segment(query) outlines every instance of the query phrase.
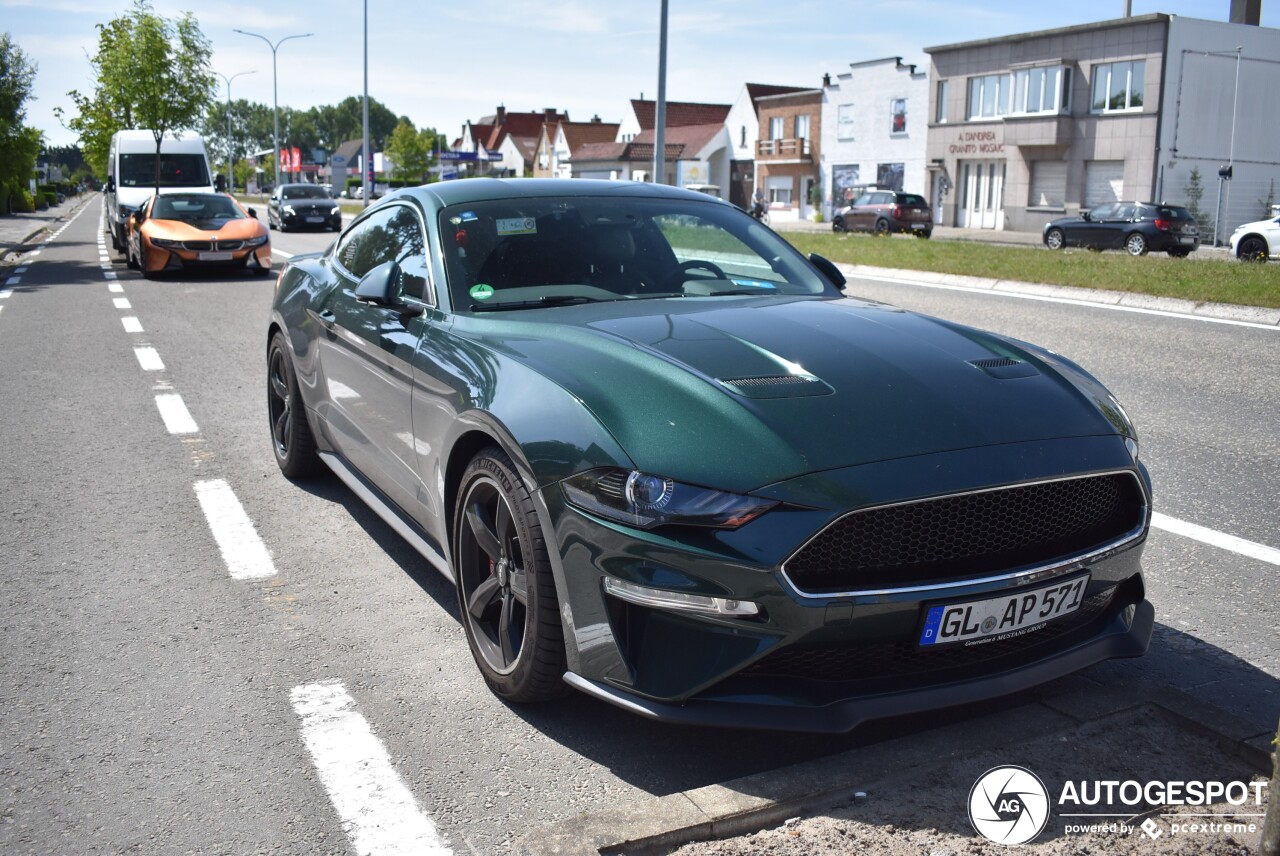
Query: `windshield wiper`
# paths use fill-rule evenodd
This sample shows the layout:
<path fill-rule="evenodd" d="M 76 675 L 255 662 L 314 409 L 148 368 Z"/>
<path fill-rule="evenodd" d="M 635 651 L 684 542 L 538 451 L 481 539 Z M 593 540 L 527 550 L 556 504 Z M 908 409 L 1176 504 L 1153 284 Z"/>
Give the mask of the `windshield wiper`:
<path fill-rule="evenodd" d="M 684 293 L 682 297 L 703 297 L 726 296 L 763 296 L 776 295 L 780 293 L 773 289 L 751 288 L 745 288 L 741 289 L 732 289 L 715 291 L 704 294 L 688 293 Z"/>
<path fill-rule="evenodd" d="M 468 308 L 473 312 L 482 312 L 512 310 L 538 308 L 550 306 L 576 304 L 596 302 L 603 302 L 596 298 L 580 295 L 548 295 L 533 300 L 513 301 L 488 304 L 474 303 Z"/>

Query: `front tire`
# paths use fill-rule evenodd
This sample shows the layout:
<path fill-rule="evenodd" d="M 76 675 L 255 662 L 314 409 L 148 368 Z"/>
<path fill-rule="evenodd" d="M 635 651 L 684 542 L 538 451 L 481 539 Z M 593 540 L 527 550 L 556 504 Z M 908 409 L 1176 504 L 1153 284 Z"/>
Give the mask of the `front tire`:
<path fill-rule="evenodd" d="M 1264 238 L 1252 235 L 1241 240 L 1238 246 L 1237 253 L 1238 258 L 1245 261 L 1265 262 L 1268 257 L 1268 248 Z"/>
<path fill-rule="evenodd" d="M 838 217 L 832 220 L 832 231 L 838 233 L 845 232 L 846 230 L 845 224 L 843 218 Z"/>
<path fill-rule="evenodd" d="M 298 386 L 287 341 L 282 333 L 277 332 L 272 338 L 268 352 L 267 399 L 269 424 L 276 461 L 282 473 L 288 478 L 303 478 L 316 474 L 321 465 Z"/>
<path fill-rule="evenodd" d="M 1062 230 L 1055 228 L 1048 231 L 1045 236 L 1045 243 L 1048 248 L 1052 250 L 1061 250 L 1066 246 L 1065 236 Z"/>
<path fill-rule="evenodd" d="M 460 613 L 467 639 L 477 665 L 492 691 L 507 702 L 520 703 L 543 701 L 562 695 L 567 689 L 561 678 L 566 670 L 565 648 L 554 582 L 543 535 L 530 494 L 508 456 L 495 446 L 482 451 L 468 464 L 460 483 L 454 517 L 454 564 Z"/>
<path fill-rule="evenodd" d="M 1125 250 L 1132 256 L 1142 256 L 1147 254 L 1148 250 L 1148 244 L 1146 239 L 1141 233 L 1134 233 L 1129 235 L 1125 242 Z"/>

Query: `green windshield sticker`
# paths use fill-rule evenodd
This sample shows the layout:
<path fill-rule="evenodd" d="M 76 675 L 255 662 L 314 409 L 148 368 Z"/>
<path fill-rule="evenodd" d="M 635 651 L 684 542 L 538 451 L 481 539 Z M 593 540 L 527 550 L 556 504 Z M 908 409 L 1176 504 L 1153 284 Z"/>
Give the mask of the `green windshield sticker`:
<path fill-rule="evenodd" d="M 492 286 L 485 284 L 476 284 L 470 288 L 469 293 L 472 298 L 479 301 L 489 300 L 495 293 Z"/>

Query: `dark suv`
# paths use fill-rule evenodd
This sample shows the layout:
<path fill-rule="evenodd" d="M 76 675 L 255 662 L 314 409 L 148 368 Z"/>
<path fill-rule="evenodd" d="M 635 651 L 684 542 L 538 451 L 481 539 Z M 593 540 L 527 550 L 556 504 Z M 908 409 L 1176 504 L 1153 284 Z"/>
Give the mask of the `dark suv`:
<path fill-rule="evenodd" d="M 1200 241 L 1200 231 L 1196 219 L 1186 208 L 1150 202 L 1117 202 L 1101 205 L 1074 217 L 1055 219 L 1044 226 L 1043 241 L 1051 249 L 1061 249 L 1067 246 L 1080 246 L 1098 250 L 1123 248 L 1133 256 L 1144 255 L 1150 251 L 1165 252 L 1176 258 L 1185 257 L 1197 249 Z"/>
<path fill-rule="evenodd" d="M 292 228 L 317 228 L 341 231 L 342 217 L 339 205 L 332 197 L 328 188 L 322 185 L 302 183 L 281 184 L 274 190 L 269 200 L 267 220 L 269 228 L 287 231 Z"/>
<path fill-rule="evenodd" d="M 862 194 L 850 205 L 836 212 L 832 220 L 832 227 L 834 232 L 857 231 L 867 231 L 882 235 L 894 232 L 907 232 L 923 238 L 930 238 L 933 224 L 932 209 L 926 200 L 921 195 L 884 190 L 868 190 Z"/>

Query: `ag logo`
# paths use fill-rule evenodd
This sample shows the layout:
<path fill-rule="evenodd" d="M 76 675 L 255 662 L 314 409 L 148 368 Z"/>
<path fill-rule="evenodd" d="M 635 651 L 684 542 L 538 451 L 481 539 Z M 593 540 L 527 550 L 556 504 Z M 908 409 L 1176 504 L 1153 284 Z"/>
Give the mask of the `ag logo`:
<path fill-rule="evenodd" d="M 1009 845 L 1023 844 L 1037 837 L 1047 824 L 1049 813 L 1049 795 L 1043 783 L 1035 774 L 1024 768 L 1016 766 L 1000 766 L 987 771 L 975 783 L 970 793 L 968 808 L 970 820 L 977 832 L 993 842 Z"/>

